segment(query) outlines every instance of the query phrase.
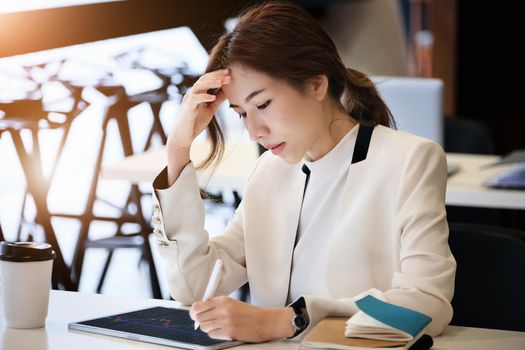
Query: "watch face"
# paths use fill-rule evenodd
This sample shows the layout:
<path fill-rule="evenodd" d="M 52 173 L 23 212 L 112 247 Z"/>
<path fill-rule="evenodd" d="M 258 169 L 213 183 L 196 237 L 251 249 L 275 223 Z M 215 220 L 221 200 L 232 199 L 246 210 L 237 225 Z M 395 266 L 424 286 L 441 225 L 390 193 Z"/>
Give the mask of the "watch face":
<path fill-rule="evenodd" d="M 304 315 L 297 314 L 293 319 L 293 323 L 296 329 L 301 330 L 305 329 L 307 325 L 307 321 Z"/>

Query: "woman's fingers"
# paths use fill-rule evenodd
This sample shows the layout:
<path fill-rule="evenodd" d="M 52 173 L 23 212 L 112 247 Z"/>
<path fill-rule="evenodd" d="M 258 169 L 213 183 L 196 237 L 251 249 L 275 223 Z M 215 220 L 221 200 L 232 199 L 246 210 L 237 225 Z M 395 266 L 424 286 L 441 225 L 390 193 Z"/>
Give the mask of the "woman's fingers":
<path fill-rule="evenodd" d="M 212 338 L 217 339 L 228 340 L 232 340 L 232 330 L 229 324 L 226 322 L 224 322 L 228 320 L 212 320 L 201 324 L 201 329 L 205 332 Z"/>
<path fill-rule="evenodd" d="M 195 315 L 209 310 L 214 308 L 214 305 L 210 302 L 212 301 L 206 300 L 208 301 L 197 301 L 193 303 L 190 309 L 190 314 L 191 314 Z"/>
<path fill-rule="evenodd" d="M 214 110 L 225 100 L 225 96 L 221 89 L 223 85 L 230 83 L 231 78 L 228 74 L 229 70 L 219 70 L 221 71 L 216 71 L 203 75 L 183 97 L 183 102 L 189 104 L 191 109 L 196 109 L 201 103 L 208 103 L 209 107 Z"/>
<path fill-rule="evenodd" d="M 210 337 L 218 339 L 231 339 L 232 330 L 233 326 L 232 322 L 234 322 L 232 318 L 223 317 L 214 310 L 197 315 L 201 330 L 207 333 Z"/>
<path fill-rule="evenodd" d="M 222 85 L 229 83 L 232 77 L 229 74 L 229 69 L 223 69 L 225 70 L 220 70 L 208 73 L 205 74 L 198 79 L 194 84 L 192 88 L 192 92 L 199 93 L 206 92 L 211 89 L 218 89 L 222 87 Z"/>
<path fill-rule="evenodd" d="M 196 109 L 203 103 L 208 103 L 207 107 L 214 111 L 216 110 L 221 103 L 225 101 L 226 97 L 222 90 L 219 90 L 216 95 L 212 94 L 205 93 L 197 94 L 186 94 L 184 97 L 184 102 L 189 105 L 190 109 Z"/>
<path fill-rule="evenodd" d="M 195 303 L 192 307 L 196 314 L 196 318 L 199 322 L 201 330 L 207 333 L 211 337 L 217 339 L 232 340 L 234 329 L 235 329 L 234 324 L 240 321 L 234 310 L 236 308 L 242 307 L 242 304 L 234 301 L 228 297 L 224 296 L 220 296 L 211 299 L 205 302 Z"/>
<path fill-rule="evenodd" d="M 216 302 L 216 298 L 212 298 L 212 299 L 204 301 L 194 302 L 190 309 L 190 315 L 194 320 L 198 320 L 202 327 L 202 322 L 206 322 L 217 319 L 217 311 L 221 304 Z"/>
<path fill-rule="evenodd" d="M 211 310 L 212 312 L 215 308 L 215 304 L 210 301 L 212 300 L 208 300 L 206 301 L 202 301 L 194 302 L 191 307 L 190 310 L 190 317 L 195 320 L 202 321 L 209 319 L 214 317 L 210 316 L 205 317 L 204 315 L 207 314 L 209 315 Z"/>
<path fill-rule="evenodd" d="M 210 331 L 208 334 L 210 338 L 222 340 L 228 341 L 232 341 L 233 339 L 230 337 L 224 334 L 225 333 L 223 330 L 219 329 L 219 330 Z"/>
<path fill-rule="evenodd" d="M 178 117 L 172 126 L 168 139 L 168 143 L 171 150 L 187 149 L 198 135 L 200 134 L 213 119 L 213 115 L 221 103 L 225 100 L 225 96 L 221 88 L 232 80 L 228 69 L 224 69 L 204 74 L 184 96 L 181 105 L 177 112 Z M 208 93 L 208 89 L 216 89 L 216 93 Z"/>
<path fill-rule="evenodd" d="M 211 91 L 217 91 L 223 86 L 226 79 L 224 81 L 221 79 L 209 80 L 207 79 L 202 81 L 198 81 L 192 86 L 191 91 L 195 93 L 205 93 L 203 92 L 211 93 Z"/>
<path fill-rule="evenodd" d="M 210 103 L 215 101 L 217 97 L 215 95 L 207 94 L 190 94 L 190 95 L 187 99 L 187 101 L 192 109 L 196 109 L 200 104 L 205 103 Z"/>
<path fill-rule="evenodd" d="M 214 111 L 218 108 L 220 104 L 226 100 L 226 97 L 223 91 L 221 90 L 220 89 L 216 95 L 215 94 L 216 98 L 215 101 L 214 101 L 209 104 L 209 108 L 210 108 Z"/>
<path fill-rule="evenodd" d="M 198 320 L 200 327 L 201 330 L 207 333 L 216 330 L 221 329 L 222 327 L 221 323 L 222 323 L 220 319 L 214 318 L 207 318 L 206 315 L 200 316 L 202 315 L 198 315 Z"/>

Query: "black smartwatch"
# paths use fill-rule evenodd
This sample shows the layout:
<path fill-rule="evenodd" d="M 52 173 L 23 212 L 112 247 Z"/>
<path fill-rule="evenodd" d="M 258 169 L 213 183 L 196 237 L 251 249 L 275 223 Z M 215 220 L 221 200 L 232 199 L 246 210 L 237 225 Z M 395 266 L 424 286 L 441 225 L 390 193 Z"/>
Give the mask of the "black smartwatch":
<path fill-rule="evenodd" d="M 295 314 L 291 321 L 291 323 L 295 330 L 294 334 L 291 338 L 295 337 L 304 331 L 308 327 L 309 323 L 309 318 L 306 309 L 304 298 L 301 298 L 294 303 L 289 306 L 293 308 L 294 314 Z"/>

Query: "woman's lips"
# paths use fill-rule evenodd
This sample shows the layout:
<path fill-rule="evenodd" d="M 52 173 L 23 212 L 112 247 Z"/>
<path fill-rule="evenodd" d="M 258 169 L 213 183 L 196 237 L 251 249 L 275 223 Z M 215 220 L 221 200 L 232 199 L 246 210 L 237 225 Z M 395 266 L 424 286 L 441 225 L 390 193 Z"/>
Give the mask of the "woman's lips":
<path fill-rule="evenodd" d="M 282 143 L 275 145 L 268 145 L 267 148 L 275 155 L 279 155 L 282 151 L 284 148 L 285 143 L 283 141 Z"/>

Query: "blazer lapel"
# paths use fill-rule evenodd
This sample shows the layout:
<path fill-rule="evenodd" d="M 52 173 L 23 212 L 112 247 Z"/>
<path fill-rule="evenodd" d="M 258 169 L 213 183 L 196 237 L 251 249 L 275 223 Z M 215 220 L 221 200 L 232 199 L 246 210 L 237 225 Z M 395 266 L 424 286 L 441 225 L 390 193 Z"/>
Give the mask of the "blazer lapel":
<path fill-rule="evenodd" d="M 298 166 L 293 172 L 293 176 L 290 176 L 289 189 L 279 192 L 277 203 L 286 203 L 286 205 L 279 205 L 279 209 L 280 213 L 276 213 L 275 217 L 284 221 L 277 224 L 275 234 L 279 236 L 275 238 L 277 242 L 281 242 L 276 257 L 282 263 L 280 277 L 277 285 L 286 286 L 278 291 L 276 291 L 277 305 L 285 305 L 288 299 L 291 271 L 295 246 L 305 187 L 307 179 L 308 168 L 301 170 Z M 352 158 L 352 164 L 349 169 L 346 185 L 347 187 L 350 180 L 353 168 L 359 168 L 363 166 L 367 157 L 374 127 L 360 124 Z M 339 214 L 337 220 L 339 223 L 342 212 Z"/>
<path fill-rule="evenodd" d="M 278 175 L 267 169 L 261 175 L 265 177 L 276 176 L 282 181 L 278 182 L 268 182 L 264 188 L 256 188 L 244 197 L 245 243 L 247 251 L 246 262 L 252 295 L 252 303 L 273 308 L 285 305 L 288 295 L 292 258 L 303 198 L 306 176 L 301 170 L 301 164 L 282 166 Z M 260 204 L 266 202 L 266 207 Z"/>
<path fill-rule="evenodd" d="M 358 133 L 352 156 L 352 160 L 344 186 L 342 190 L 344 194 L 336 219 L 335 229 L 338 230 L 340 228 L 349 226 L 341 222 L 347 217 L 347 211 L 351 209 L 356 201 L 355 193 L 360 189 L 355 184 L 358 180 L 363 178 L 362 172 L 366 167 L 366 161 L 370 156 L 370 149 L 372 146 L 372 135 L 375 128 L 373 126 L 361 125 L 359 127 Z"/>
<path fill-rule="evenodd" d="M 305 173 L 298 168 L 291 180 L 289 189 L 280 193 L 282 197 L 278 202 L 288 204 L 282 207 L 282 212 L 279 216 L 283 221 L 280 228 L 276 233 L 280 235 L 282 244 L 280 248 L 281 250 L 280 258 L 282 262 L 281 270 L 283 271 L 282 280 L 280 284 L 284 287 L 280 289 L 280 295 L 278 295 L 278 305 L 285 305 L 287 301 L 289 290 L 290 277 L 294 250 L 297 234 L 304 193 L 307 177 Z"/>

